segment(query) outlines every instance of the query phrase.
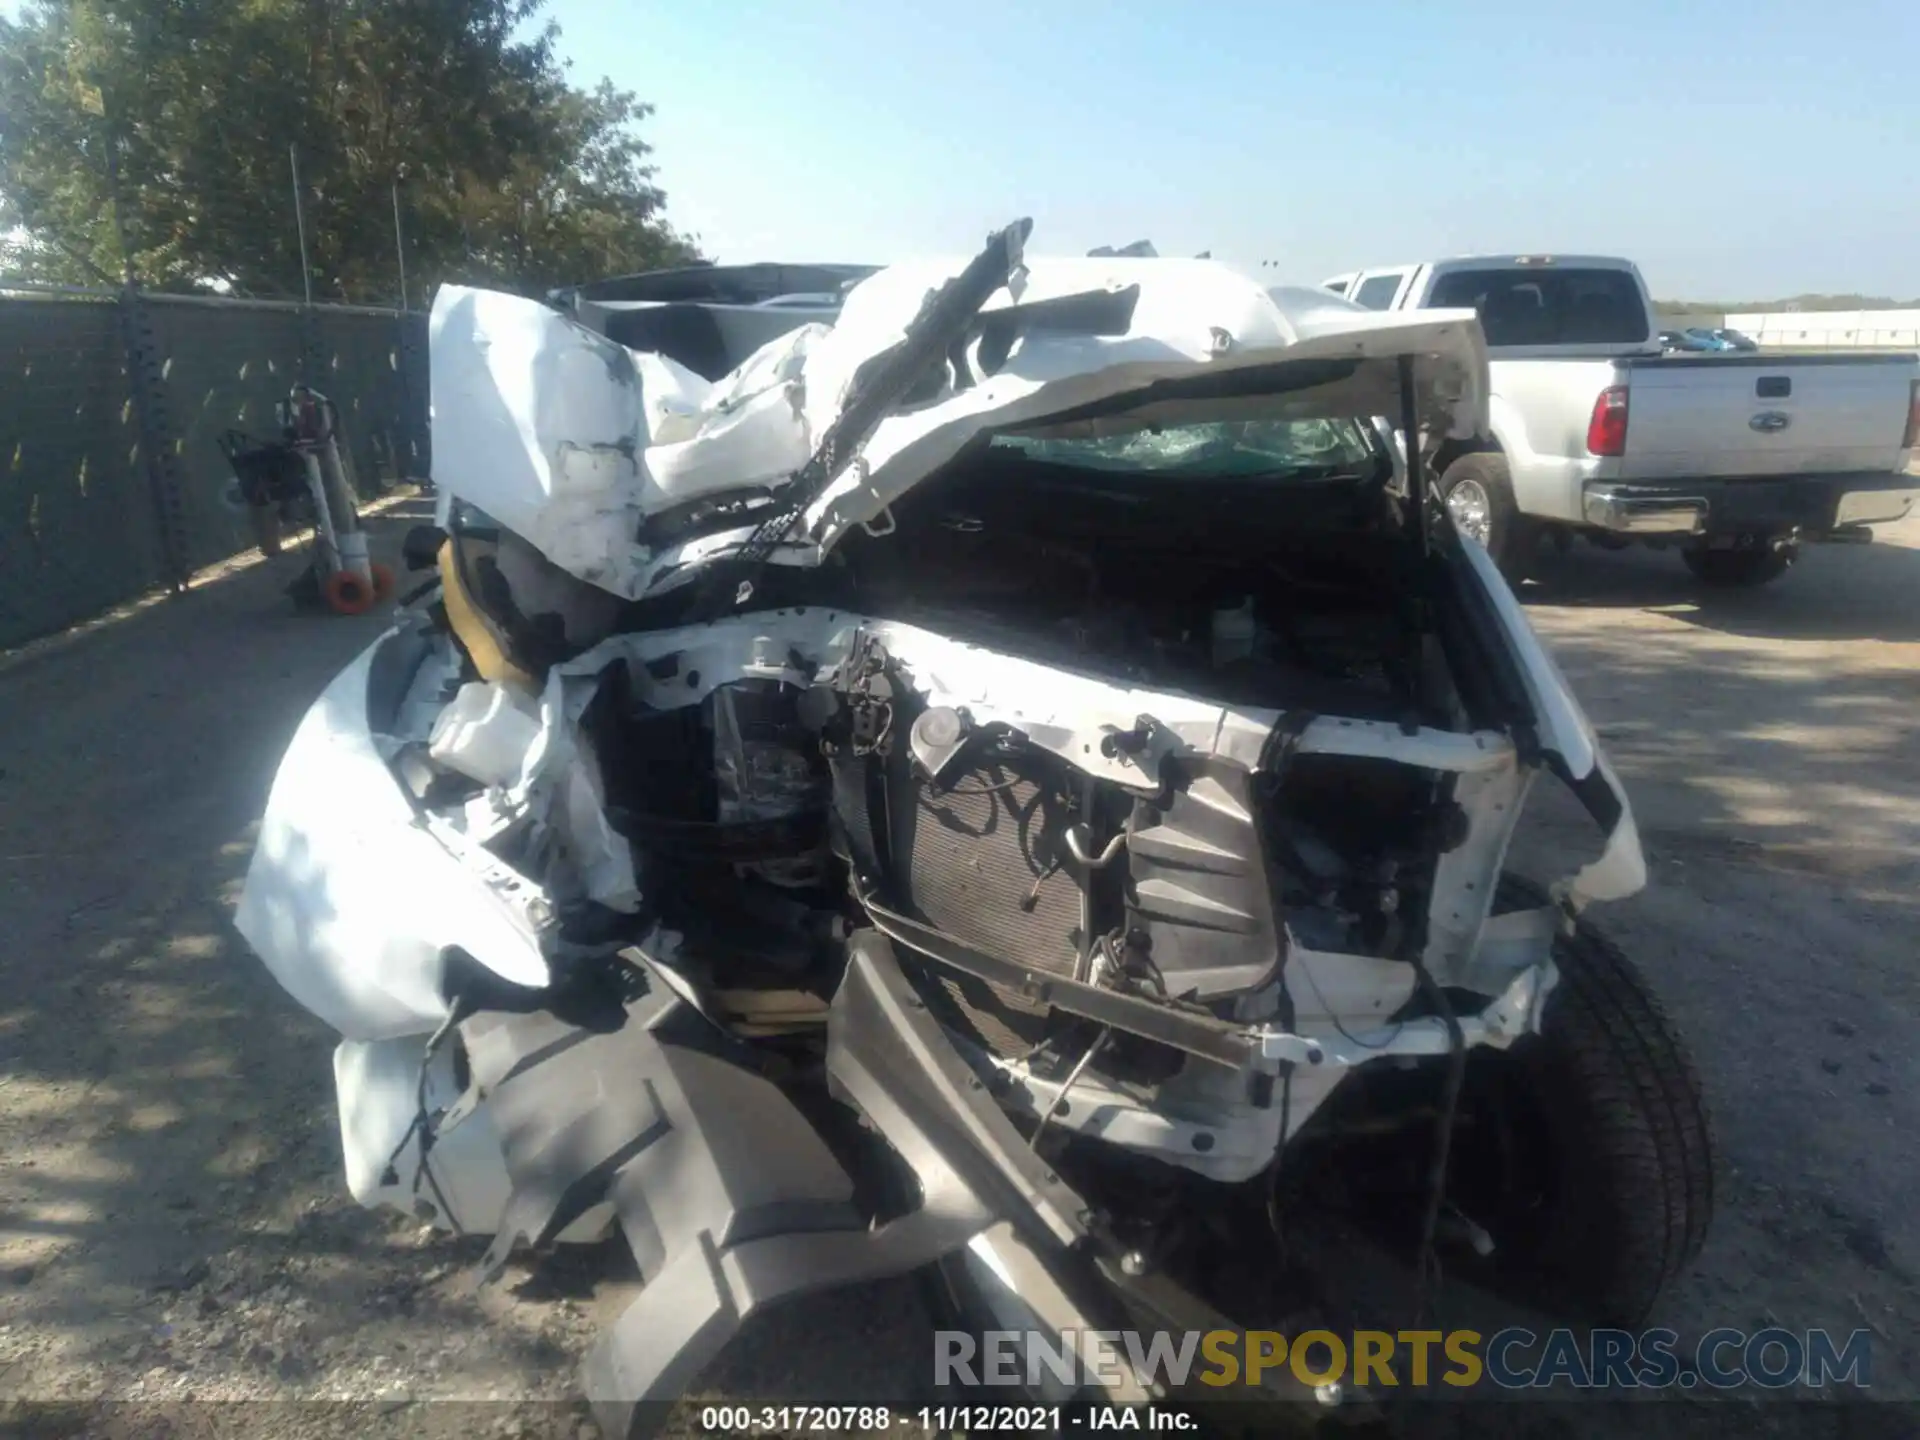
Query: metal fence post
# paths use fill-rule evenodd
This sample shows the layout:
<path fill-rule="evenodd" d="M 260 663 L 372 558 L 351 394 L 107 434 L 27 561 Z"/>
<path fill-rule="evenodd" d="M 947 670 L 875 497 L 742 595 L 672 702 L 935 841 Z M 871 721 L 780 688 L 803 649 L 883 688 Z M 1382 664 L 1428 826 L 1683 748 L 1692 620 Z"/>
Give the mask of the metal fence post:
<path fill-rule="evenodd" d="M 404 313 L 395 319 L 397 367 L 402 420 L 401 435 L 405 450 L 404 456 L 396 456 L 402 473 L 396 478 L 418 482 L 428 477 L 428 405 L 415 401 L 424 400 L 425 358 L 423 352 L 424 322 Z"/>
<path fill-rule="evenodd" d="M 126 374 L 155 511 L 164 575 L 173 594 L 185 593 L 190 578 L 189 545 L 182 475 L 175 450 L 164 363 L 148 306 L 137 288 L 129 284 L 120 295 L 119 306 L 126 361 Z"/>
<path fill-rule="evenodd" d="M 324 381 L 327 363 L 320 313 L 316 307 L 309 303 L 302 306 L 299 311 L 300 375 L 305 384 L 325 393 Z"/>

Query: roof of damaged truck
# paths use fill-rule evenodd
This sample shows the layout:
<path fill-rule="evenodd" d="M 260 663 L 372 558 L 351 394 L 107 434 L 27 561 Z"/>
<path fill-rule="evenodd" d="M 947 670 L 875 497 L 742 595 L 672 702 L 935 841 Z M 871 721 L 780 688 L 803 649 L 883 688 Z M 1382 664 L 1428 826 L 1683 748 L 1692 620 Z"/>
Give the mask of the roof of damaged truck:
<path fill-rule="evenodd" d="M 554 291 L 550 298 L 564 309 L 577 300 L 612 302 L 760 304 L 789 294 L 836 293 L 880 269 L 875 265 L 758 262 L 738 265 L 703 264 L 642 272 L 576 284 Z"/>
<path fill-rule="evenodd" d="M 529 299 L 449 285 L 437 294 L 431 324 L 433 476 L 444 495 L 476 505 L 570 573 L 628 599 L 663 592 L 742 547 L 742 528 L 698 534 L 650 550 L 636 539 L 648 517 L 720 497 L 778 491 L 806 466 L 861 378 L 897 350 L 931 295 L 971 263 L 965 257 L 892 265 L 853 285 L 833 323 L 804 323 L 764 345 L 714 382 L 661 354 L 630 350 Z M 1117 257 L 1028 258 L 976 313 L 962 354 L 969 373 L 936 375 L 934 391 L 890 412 L 810 504 L 792 534 L 767 557 L 775 563 L 814 565 L 852 528 L 880 520 L 892 502 L 947 463 L 974 437 L 1086 413 L 1126 410 L 1131 428 L 1208 408 L 1265 419 L 1283 389 L 1300 413 L 1366 416 L 1398 412 L 1396 379 L 1391 361 L 1404 354 L 1422 356 L 1423 423 L 1461 434 L 1484 424 L 1486 356 L 1472 311 L 1371 312 L 1313 287 L 1272 287 L 1220 261 Z"/>

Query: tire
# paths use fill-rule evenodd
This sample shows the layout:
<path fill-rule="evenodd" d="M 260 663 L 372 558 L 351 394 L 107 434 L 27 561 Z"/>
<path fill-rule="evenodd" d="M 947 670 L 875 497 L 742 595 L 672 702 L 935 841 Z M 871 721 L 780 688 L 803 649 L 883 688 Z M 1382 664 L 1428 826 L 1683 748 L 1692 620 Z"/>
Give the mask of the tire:
<path fill-rule="evenodd" d="M 1718 1173 L 1712 1119 L 1696 1067 L 1657 997 L 1619 947 L 1582 918 L 1554 950 L 1560 980 L 1548 999 L 1541 1032 L 1502 1052 L 1482 1051 L 1510 1102 L 1529 1112 L 1533 1170 L 1542 1183 L 1531 1203 L 1494 1218 L 1493 1286 L 1562 1318 L 1632 1329 L 1642 1325 L 1665 1288 L 1696 1260 L 1712 1217 Z M 1499 911 L 1547 904 L 1543 890 L 1510 876 L 1502 882 Z"/>
<path fill-rule="evenodd" d="M 1776 549 L 1769 546 L 1765 548 L 1730 550 L 1689 549 L 1682 552 L 1682 559 L 1694 576 L 1706 585 L 1717 588 L 1757 588 L 1783 576 L 1798 558 L 1794 547 Z"/>
<path fill-rule="evenodd" d="M 373 561 L 369 567 L 372 578 L 375 599 L 377 603 L 384 603 L 393 598 L 397 589 L 397 580 L 393 569 L 382 562 Z"/>
<path fill-rule="evenodd" d="M 1439 492 L 1463 535 L 1480 541 L 1510 584 L 1517 585 L 1530 575 L 1539 537 L 1538 528 L 1518 511 L 1512 488 L 1509 464 L 1503 455 L 1493 452 L 1474 452 L 1455 459 L 1440 476 Z M 1456 512 L 1457 507 L 1482 520 L 1484 534 L 1475 534 L 1473 522 Z"/>

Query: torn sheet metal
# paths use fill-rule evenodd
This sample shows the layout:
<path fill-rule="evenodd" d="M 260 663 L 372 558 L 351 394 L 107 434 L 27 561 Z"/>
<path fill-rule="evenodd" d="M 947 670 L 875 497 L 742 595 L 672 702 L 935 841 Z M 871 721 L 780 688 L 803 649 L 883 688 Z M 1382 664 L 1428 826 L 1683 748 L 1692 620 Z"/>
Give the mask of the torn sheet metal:
<path fill-rule="evenodd" d="M 433 467 L 441 493 L 472 503 L 570 573 L 625 599 L 676 587 L 740 546 L 752 527 L 699 534 L 651 549 L 638 538 L 647 518 L 704 499 L 780 488 L 801 468 L 842 411 L 862 370 L 900 342 L 928 296 L 966 267 L 953 261 L 891 267 L 854 287 L 833 327 L 810 323 L 774 339 L 713 385 L 663 356 L 634 353 L 529 299 L 449 285 L 437 294 L 431 324 Z M 1036 425 L 1081 406 L 1139 396 L 1135 425 L 1222 411 L 1369 417 L 1398 411 L 1396 358 L 1410 351 L 1422 357 L 1420 411 L 1439 433 L 1466 434 L 1485 428 L 1487 358 L 1472 311 L 1369 312 L 1320 290 L 1269 287 L 1215 261 L 1114 257 L 1033 260 L 981 310 L 976 335 L 952 357 L 940 390 L 889 415 L 803 517 L 807 533 L 774 551 L 774 563 L 814 565 L 852 528 L 869 523 L 983 432 Z M 1293 367 L 1253 398 L 1167 401 L 1150 393 L 1158 383 L 1276 367 Z M 1077 325 L 1060 317 L 1106 297 L 1102 323 Z M 1276 400 L 1314 367 L 1315 386 Z"/>
<path fill-rule="evenodd" d="M 420 824 L 375 741 L 368 719 L 369 674 L 383 647 L 408 643 L 406 634 L 390 631 L 340 673 L 304 718 L 276 775 L 236 916 L 238 930 L 291 996 L 349 1040 L 374 1040 L 431 1031 L 447 1013 L 440 987 L 443 947 L 458 945 L 505 979 L 539 988 L 550 978 L 523 896 L 496 888 L 489 876 Z"/>
<path fill-rule="evenodd" d="M 1604 754 L 1596 750 L 1595 770 L 1576 791 L 1607 837 L 1601 854 L 1564 884 L 1565 897 L 1577 911 L 1592 902 L 1610 902 L 1636 894 L 1646 886 L 1648 871 L 1640 837 L 1624 788 Z"/>
<path fill-rule="evenodd" d="M 656 495 L 648 495 L 638 453 L 642 434 L 640 393 L 633 353 L 526 298 L 447 285 L 438 292 L 430 322 L 431 433 L 434 477 L 443 495 L 471 502 L 571 574 L 619 594 L 631 584 L 631 538 Z"/>
<path fill-rule="evenodd" d="M 1563 762 L 1570 783 L 1580 781 L 1593 771 L 1600 750 L 1595 732 L 1571 688 L 1529 621 L 1523 608 L 1482 546 L 1469 543 L 1461 547 L 1462 556 L 1474 570 L 1497 618 L 1505 640 L 1520 668 L 1543 748 Z"/>
<path fill-rule="evenodd" d="M 582 886 L 584 897 L 606 908 L 623 913 L 632 913 L 639 909 L 640 896 L 630 843 L 614 830 L 607 816 L 604 786 L 597 760 L 584 749 L 566 769 L 559 810 L 559 829 L 563 838 L 563 851 Z"/>
<path fill-rule="evenodd" d="M 1520 604 L 1482 546 L 1462 544 L 1461 555 L 1474 570 L 1496 616 L 1505 643 L 1521 675 L 1534 716 L 1540 745 L 1605 836 L 1602 853 L 1571 877 L 1559 883 L 1555 892 L 1576 911 L 1591 903 L 1623 899 L 1644 889 L 1648 871 L 1627 792 L 1609 763 L 1589 717 Z"/>
<path fill-rule="evenodd" d="M 644 465 L 665 506 L 716 493 L 780 485 L 805 462 L 815 445 L 804 408 L 804 370 L 811 348 L 828 332 L 825 326 L 811 325 L 767 343 L 731 374 L 711 385 L 667 357 L 636 352 L 635 363 L 641 386 L 646 424 Z"/>
<path fill-rule="evenodd" d="M 599 687 L 600 667 L 555 667 L 538 699 L 539 729 L 523 756 L 518 775 L 501 796 L 501 807 L 529 818 L 541 828 L 550 864 L 579 887 L 577 895 L 621 913 L 632 913 L 639 908 L 640 898 L 631 846 L 608 821 L 600 764 L 589 746 L 582 744 L 578 726 Z"/>

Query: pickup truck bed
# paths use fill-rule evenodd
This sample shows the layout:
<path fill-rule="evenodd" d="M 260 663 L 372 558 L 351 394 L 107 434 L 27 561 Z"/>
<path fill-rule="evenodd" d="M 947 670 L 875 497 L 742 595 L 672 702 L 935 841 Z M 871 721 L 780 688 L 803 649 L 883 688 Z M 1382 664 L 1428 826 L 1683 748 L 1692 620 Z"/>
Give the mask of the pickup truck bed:
<path fill-rule="evenodd" d="M 1920 502 L 1920 479 L 1907 472 L 1920 422 L 1920 356 L 1870 353 L 1655 353 L 1656 321 L 1639 272 L 1627 261 L 1600 257 L 1507 256 L 1443 261 L 1341 277 L 1327 286 L 1373 308 L 1475 308 L 1487 333 L 1492 389 L 1492 434 L 1435 450 L 1431 458 L 1457 525 L 1485 543 L 1512 577 L 1526 573 L 1544 536 L 1583 535 L 1609 547 L 1639 540 L 1679 547 L 1692 570 L 1712 584 L 1762 584 L 1788 569 L 1803 542 L 1870 540 L 1869 524 L 1899 522 Z"/>

